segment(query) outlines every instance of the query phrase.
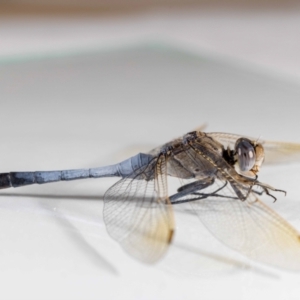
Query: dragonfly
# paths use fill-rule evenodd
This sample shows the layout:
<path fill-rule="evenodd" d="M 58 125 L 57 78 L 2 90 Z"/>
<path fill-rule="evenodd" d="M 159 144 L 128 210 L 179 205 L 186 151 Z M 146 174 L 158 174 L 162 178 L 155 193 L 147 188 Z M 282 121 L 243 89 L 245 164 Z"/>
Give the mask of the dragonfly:
<path fill-rule="evenodd" d="M 211 133 L 200 130 L 195 130 L 153 149 L 147 153 L 139 153 L 117 164 L 88 169 L 61 170 L 57 171 L 13 172 L 0 174 L 0 189 L 30 185 L 90 178 L 115 177 L 121 178 L 104 193 L 103 217 L 109 235 L 120 244 L 125 251 L 135 258 L 145 263 L 155 263 L 165 255 L 174 238 L 175 222 L 173 206 L 188 203 L 205 227 L 220 241 L 229 247 L 254 260 L 277 267 L 300 270 L 300 233 L 276 212 L 259 199 L 265 194 L 275 199 L 274 192 L 284 192 L 258 180 L 258 173 L 264 162 L 269 163 L 285 162 L 300 157 L 300 144 L 259 140 L 234 134 L 213 132 Z M 171 180 L 176 178 L 176 186 L 174 193 L 170 193 Z"/>

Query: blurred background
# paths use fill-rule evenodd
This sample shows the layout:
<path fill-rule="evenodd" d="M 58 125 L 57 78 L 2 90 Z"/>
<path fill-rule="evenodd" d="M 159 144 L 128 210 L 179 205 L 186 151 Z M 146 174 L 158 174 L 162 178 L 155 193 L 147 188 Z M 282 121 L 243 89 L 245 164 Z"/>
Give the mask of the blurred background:
<path fill-rule="evenodd" d="M 231 132 L 259 138 L 299 142 L 300 78 L 300 1 L 252 0 L 205 1 L 197 0 L 106 0 L 68 1 L 0 0 L 0 129 L 1 141 L 0 160 L 1 172 L 88 168 L 114 163 L 140 151 L 145 151 L 207 123 L 207 131 Z M 165 258 L 156 266 L 146 266 L 132 259 L 107 234 L 102 214 L 104 192 L 116 181 L 109 179 L 57 183 L 0 191 L 0 299 L 200 299 L 298 299 L 299 291 L 298 274 L 271 268 L 254 262 L 227 248 L 210 235 L 200 222 L 192 216 L 176 211 L 176 233 L 173 245 Z M 288 191 L 287 198 L 279 195 L 276 204 L 267 199 L 267 203 L 299 229 L 299 192 L 300 166 L 296 163 L 292 165 L 266 168 L 261 175 L 262 181 Z"/>
<path fill-rule="evenodd" d="M 235 63 L 243 63 L 250 67 L 257 67 L 286 76 L 299 78 L 299 9 L 299 1 L 282 1 L 278 0 L 248 1 L 231 0 L 227 1 L 212 0 L 208 1 L 202 0 L 167 0 L 89 1 L 2 1 L 0 2 L 1 24 L 0 54 L 3 59 L 18 55 L 42 55 L 67 51 L 78 51 L 149 41 L 172 43 L 179 47 L 195 51 L 201 54 L 205 53 L 228 59 L 233 59 Z"/>

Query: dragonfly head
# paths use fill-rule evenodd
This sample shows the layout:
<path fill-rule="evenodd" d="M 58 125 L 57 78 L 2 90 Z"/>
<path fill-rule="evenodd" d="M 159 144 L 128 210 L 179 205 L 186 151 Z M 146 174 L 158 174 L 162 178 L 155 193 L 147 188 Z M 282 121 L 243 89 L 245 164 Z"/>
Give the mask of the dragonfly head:
<path fill-rule="evenodd" d="M 258 173 L 261 166 L 264 160 L 264 151 L 263 146 L 259 143 L 250 140 L 246 138 L 241 138 L 236 141 L 235 148 L 237 162 L 239 170 L 247 176 L 250 175 L 254 176 Z"/>

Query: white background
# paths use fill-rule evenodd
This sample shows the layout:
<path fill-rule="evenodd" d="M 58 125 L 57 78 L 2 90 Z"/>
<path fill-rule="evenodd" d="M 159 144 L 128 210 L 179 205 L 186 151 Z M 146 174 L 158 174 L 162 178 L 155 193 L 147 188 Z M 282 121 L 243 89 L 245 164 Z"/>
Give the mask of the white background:
<path fill-rule="evenodd" d="M 208 131 L 223 131 L 273 139 L 300 142 L 299 131 L 300 68 L 299 47 L 300 15 L 298 11 L 211 11 L 158 12 L 122 17 L 89 18 L 79 17 L 68 19 L 56 17 L 40 18 L 0 18 L 0 100 L 1 172 L 94 167 L 116 162 L 142 148 L 149 149 L 187 132 L 204 123 L 208 123 Z M 102 195 L 115 180 L 101 179 L 40 185 L 0 191 L 0 261 L 1 299 L 254 299 L 299 299 L 299 274 L 257 264 L 228 249 L 212 237 L 193 216 L 176 211 L 177 232 L 173 245 L 167 255 L 155 266 L 142 265 L 130 257 L 107 235 L 102 214 Z M 276 203 L 266 199 L 269 205 L 300 229 L 299 219 L 300 209 L 298 184 L 300 165 L 267 167 L 262 173 L 261 180 L 288 191 L 287 197 L 279 195 Z"/>

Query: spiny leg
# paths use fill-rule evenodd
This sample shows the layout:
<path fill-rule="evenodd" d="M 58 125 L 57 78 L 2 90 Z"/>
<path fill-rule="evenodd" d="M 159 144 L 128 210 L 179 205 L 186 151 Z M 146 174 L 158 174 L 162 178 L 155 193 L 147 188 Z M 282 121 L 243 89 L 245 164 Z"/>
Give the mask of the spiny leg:
<path fill-rule="evenodd" d="M 258 181 L 256 181 L 254 185 L 252 187 L 251 191 L 258 195 L 262 195 L 264 193 L 274 199 L 274 203 L 277 199 L 277 198 L 271 194 L 269 190 L 271 190 L 275 192 L 281 192 L 285 194 L 286 196 L 286 191 L 279 189 L 273 188 L 272 186 L 262 183 Z M 256 186 L 258 186 L 262 188 L 262 190 L 260 191 L 256 190 L 255 187 Z"/>
<path fill-rule="evenodd" d="M 237 197 L 233 197 L 231 196 L 216 194 L 227 186 L 228 182 L 226 180 L 225 184 L 213 192 L 211 193 L 201 193 L 195 192 L 197 193 L 192 193 L 192 195 L 197 195 L 202 197 L 198 198 L 196 198 L 192 200 L 197 200 L 207 198 L 211 196 L 223 198 L 229 199 L 227 198 L 234 199 L 240 199 Z"/>
<path fill-rule="evenodd" d="M 233 197 L 222 195 L 216 194 L 220 191 L 227 185 L 227 182 L 221 187 L 210 193 L 199 193 L 198 191 L 206 188 L 214 183 L 214 178 L 206 178 L 205 180 L 199 181 L 194 182 L 183 186 L 178 189 L 178 193 L 175 194 L 171 196 L 170 197 L 171 204 L 179 204 L 194 201 L 203 199 L 207 198 L 211 196 L 225 198 L 239 199 L 237 197 Z M 188 195 L 194 195 L 197 197 L 186 199 L 181 199 Z"/>
<path fill-rule="evenodd" d="M 203 180 L 199 180 L 185 185 L 179 188 L 177 193 L 169 197 L 170 200 L 172 204 L 176 204 L 186 202 L 189 200 L 180 200 L 180 198 L 182 198 L 193 193 L 193 192 L 201 190 L 213 184 L 214 182 L 214 178 L 206 178 Z"/>

